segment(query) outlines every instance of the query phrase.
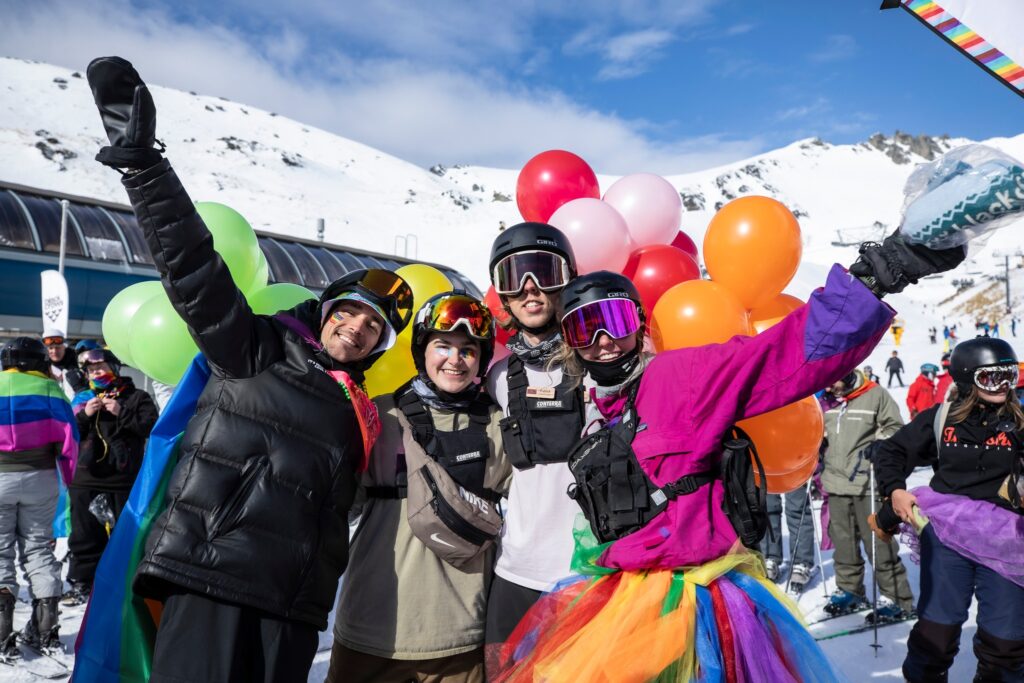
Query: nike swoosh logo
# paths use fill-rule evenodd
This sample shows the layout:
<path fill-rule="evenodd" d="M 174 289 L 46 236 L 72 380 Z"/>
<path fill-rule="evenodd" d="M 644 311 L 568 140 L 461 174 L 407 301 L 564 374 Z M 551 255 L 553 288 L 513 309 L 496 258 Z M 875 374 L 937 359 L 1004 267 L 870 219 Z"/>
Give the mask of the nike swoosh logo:
<path fill-rule="evenodd" d="M 453 548 L 455 548 L 455 546 L 445 541 L 440 538 L 438 533 L 434 532 L 436 533 L 431 534 L 430 539 L 431 540 L 440 544 Z"/>

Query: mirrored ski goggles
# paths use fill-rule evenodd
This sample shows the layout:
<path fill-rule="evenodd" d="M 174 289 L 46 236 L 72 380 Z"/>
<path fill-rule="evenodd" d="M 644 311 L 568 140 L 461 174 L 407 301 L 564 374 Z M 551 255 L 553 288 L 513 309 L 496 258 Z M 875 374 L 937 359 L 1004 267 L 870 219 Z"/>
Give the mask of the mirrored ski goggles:
<path fill-rule="evenodd" d="M 80 366 L 91 363 L 99 363 L 107 361 L 107 357 L 103 349 L 89 349 L 78 354 L 78 363 Z"/>
<path fill-rule="evenodd" d="M 496 263 L 492 271 L 492 280 L 496 293 L 508 295 L 516 294 L 524 288 L 526 278 L 531 277 L 541 291 L 548 291 L 564 287 L 571 278 L 571 271 L 566 260 L 557 254 L 544 251 L 522 251 L 510 255 Z"/>
<path fill-rule="evenodd" d="M 637 332 L 642 324 L 637 305 L 630 299 L 619 298 L 601 300 L 584 305 L 571 311 L 563 316 L 561 323 L 564 341 L 572 348 L 583 348 L 592 345 L 600 332 L 604 332 L 616 339 L 627 337 Z"/>
<path fill-rule="evenodd" d="M 390 298 L 393 303 L 394 310 L 403 321 L 407 322 L 411 317 L 414 303 L 412 289 L 403 278 L 391 271 L 380 269 L 368 269 L 363 276 L 356 284 L 364 288 L 376 296 Z"/>
<path fill-rule="evenodd" d="M 47 337 L 42 337 L 42 343 L 46 346 L 59 346 L 65 344 L 65 338 L 58 336 L 51 336 Z"/>
<path fill-rule="evenodd" d="M 977 387 L 983 390 L 992 392 L 1009 389 L 1015 387 L 1017 383 L 1019 370 L 1016 364 L 1009 365 L 989 366 L 978 368 L 974 373 L 974 382 Z"/>
<path fill-rule="evenodd" d="M 417 314 L 417 323 L 432 331 L 449 332 L 462 325 L 472 337 L 485 340 L 492 338 L 493 324 L 492 315 L 487 307 L 481 302 L 467 295 L 459 294 L 451 294 L 440 298 L 423 306 Z"/>

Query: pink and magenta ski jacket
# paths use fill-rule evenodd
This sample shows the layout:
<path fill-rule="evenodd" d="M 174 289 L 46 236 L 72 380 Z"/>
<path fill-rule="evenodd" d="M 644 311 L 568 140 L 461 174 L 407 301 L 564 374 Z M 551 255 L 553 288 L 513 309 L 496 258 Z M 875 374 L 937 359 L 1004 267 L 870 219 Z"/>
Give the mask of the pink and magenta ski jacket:
<path fill-rule="evenodd" d="M 866 358 L 888 328 L 895 312 L 837 264 L 830 272 L 825 287 L 814 292 L 809 302 L 763 333 L 752 337 L 734 337 L 726 343 L 667 351 L 656 355 L 641 378 L 636 401 L 639 428 L 632 445 L 642 468 L 658 487 L 687 475 L 718 468 L 723 434 L 737 421 L 779 408 L 809 395 L 846 375 Z M 613 543 L 603 554 L 599 564 L 622 569 L 673 568 L 697 565 L 725 555 L 738 539 L 722 509 L 723 487 L 719 480 L 691 494 L 679 496 L 644 528 Z"/>
<path fill-rule="evenodd" d="M 77 461 L 79 435 L 76 420 L 69 402 L 60 386 L 52 379 L 37 372 L 24 372 L 9 370 L 0 373 L 0 459 L 3 452 L 15 452 L 39 449 L 55 443 L 59 452 L 56 463 L 64 482 L 68 484 L 72 481 Z"/>

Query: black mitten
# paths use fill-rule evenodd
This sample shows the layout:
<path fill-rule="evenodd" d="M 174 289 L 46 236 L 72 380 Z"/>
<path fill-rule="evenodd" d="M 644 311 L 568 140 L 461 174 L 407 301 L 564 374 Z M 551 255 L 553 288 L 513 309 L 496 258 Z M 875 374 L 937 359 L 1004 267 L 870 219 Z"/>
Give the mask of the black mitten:
<path fill-rule="evenodd" d="M 894 509 L 890 498 L 887 498 L 880 506 L 877 511 L 876 518 L 877 527 L 890 535 L 895 535 L 900 525 L 901 521 Z"/>
<path fill-rule="evenodd" d="M 882 243 L 866 242 L 861 245 L 859 258 L 849 269 L 850 273 L 856 276 L 879 297 L 887 293 L 899 293 L 909 284 L 916 284 L 921 277 L 950 270 L 960 264 L 966 256 L 966 249 L 962 246 L 943 249 L 932 249 L 925 246 L 907 243 L 901 233 L 896 232 L 884 239 Z"/>
<path fill-rule="evenodd" d="M 152 97 L 147 87 L 131 63 L 119 57 L 103 57 L 92 60 L 87 69 L 87 77 L 111 146 L 101 148 L 95 159 L 106 165 L 120 169 L 141 170 L 153 166 L 162 159 L 163 145 L 155 140 L 156 112 Z M 159 143 L 159 150 L 153 147 Z"/>

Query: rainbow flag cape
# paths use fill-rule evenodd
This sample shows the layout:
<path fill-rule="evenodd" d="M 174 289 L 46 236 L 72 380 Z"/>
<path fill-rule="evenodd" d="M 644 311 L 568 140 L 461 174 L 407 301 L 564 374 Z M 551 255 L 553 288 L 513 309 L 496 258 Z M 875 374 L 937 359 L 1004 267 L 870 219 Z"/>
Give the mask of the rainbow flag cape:
<path fill-rule="evenodd" d="M 146 683 L 150 676 L 153 646 L 163 604 L 136 596 L 131 589 L 135 571 L 142 557 L 146 537 L 153 523 L 164 508 L 168 481 L 177 461 L 180 439 L 211 373 L 203 355 L 197 355 L 166 406 L 150 435 L 141 469 L 99 564 L 89 605 L 76 644 L 76 661 L 72 681 L 79 683 Z"/>
<path fill-rule="evenodd" d="M 59 490 L 57 506 L 52 526 L 55 538 L 69 537 L 71 532 L 70 502 L 68 492 L 67 485 L 62 475 L 58 480 Z M 89 389 L 76 393 L 71 402 L 71 409 L 76 416 L 83 409 L 86 402 L 95 396 L 94 392 Z"/>
<path fill-rule="evenodd" d="M 973 62 L 1020 96 L 1024 96 L 1024 33 L 1021 29 L 1024 24 L 1024 3 L 1016 0 L 884 0 L 882 9 L 901 7 Z"/>
<path fill-rule="evenodd" d="M 72 481 L 77 460 L 79 435 L 76 421 L 69 402 L 60 387 L 54 380 L 39 372 L 22 372 L 13 369 L 0 372 L 0 451 L 17 451 L 39 448 L 55 442 L 61 444 L 61 452 L 57 459 L 57 468 L 60 476 L 65 481 Z"/>

